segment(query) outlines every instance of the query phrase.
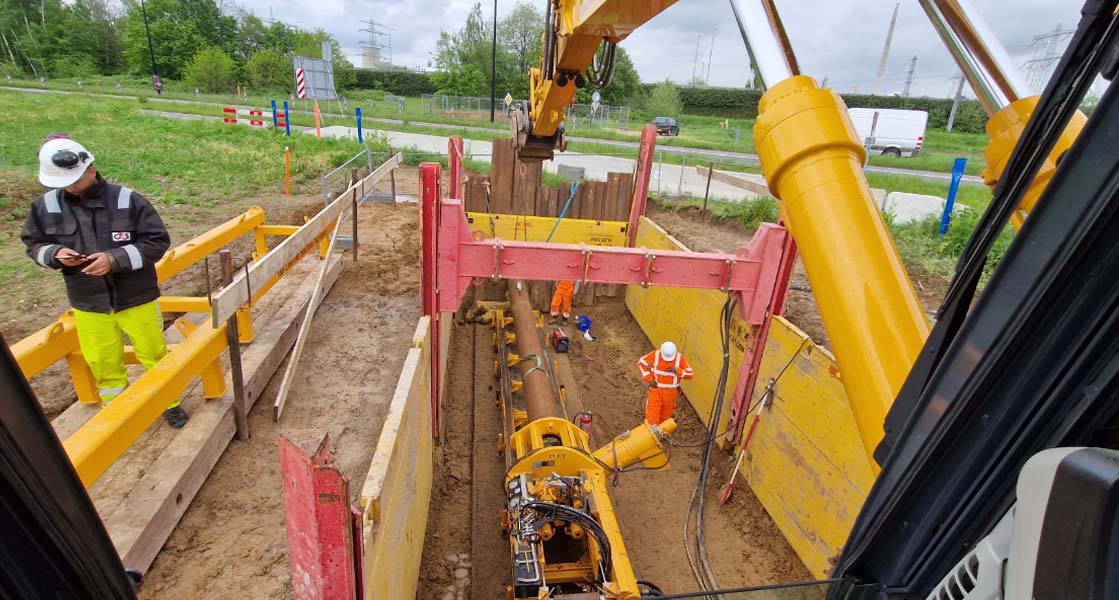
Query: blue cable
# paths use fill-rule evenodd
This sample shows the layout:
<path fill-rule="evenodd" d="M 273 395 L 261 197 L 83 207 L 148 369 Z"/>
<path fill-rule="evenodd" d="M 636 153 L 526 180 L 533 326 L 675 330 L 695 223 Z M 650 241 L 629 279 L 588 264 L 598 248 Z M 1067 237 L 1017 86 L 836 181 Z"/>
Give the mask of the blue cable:
<path fill-rule="evenodd" d="M 546 241 L 546 244 L 550 242 L 557 230 L 560 223 L 563 219 L 572 203 L 578 187 L 578 183 L 572 181 L 570 188 L 569 198 L 567 200 L 553 228 Z"/>

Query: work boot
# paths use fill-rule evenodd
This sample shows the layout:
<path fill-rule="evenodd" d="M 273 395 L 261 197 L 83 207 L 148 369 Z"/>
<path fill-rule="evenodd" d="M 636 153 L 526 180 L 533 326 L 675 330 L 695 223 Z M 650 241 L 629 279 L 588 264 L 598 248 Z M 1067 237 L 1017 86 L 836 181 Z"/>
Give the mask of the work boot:
<path fill-rule="evenodd" d="M 182 428 L 188 421 L 189 417 L 185 410 L 180 406 L 177 406 L 164 411 L 163 416 L 166 421 L 171 428 L 178 429 Z"/>

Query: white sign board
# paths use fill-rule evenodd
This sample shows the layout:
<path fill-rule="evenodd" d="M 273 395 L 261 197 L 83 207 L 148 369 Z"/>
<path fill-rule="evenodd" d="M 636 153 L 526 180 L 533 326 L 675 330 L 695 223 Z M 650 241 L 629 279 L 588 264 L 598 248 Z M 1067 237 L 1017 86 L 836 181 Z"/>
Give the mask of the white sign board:
<path fill-rule="evenodd" d="M 504 101 L 507 108 L 512 104 L 513 98 L 510 93 L 507 93 L 504 98 Z"/>

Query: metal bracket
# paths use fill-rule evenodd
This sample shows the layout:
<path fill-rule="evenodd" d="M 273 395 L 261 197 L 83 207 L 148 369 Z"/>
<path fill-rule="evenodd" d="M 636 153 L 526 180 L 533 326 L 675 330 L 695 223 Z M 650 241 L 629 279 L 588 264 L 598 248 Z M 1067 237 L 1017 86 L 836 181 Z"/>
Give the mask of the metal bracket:
<path fill-rule="evenodd" d="M 500 239 L 495 237 L 493 241 L 494 255 L 494 268 L 493 273 L 491 276 L 491 280 L 496 282 L 502 279 L 500 272 L 502 250 L 504 249 Z"/>

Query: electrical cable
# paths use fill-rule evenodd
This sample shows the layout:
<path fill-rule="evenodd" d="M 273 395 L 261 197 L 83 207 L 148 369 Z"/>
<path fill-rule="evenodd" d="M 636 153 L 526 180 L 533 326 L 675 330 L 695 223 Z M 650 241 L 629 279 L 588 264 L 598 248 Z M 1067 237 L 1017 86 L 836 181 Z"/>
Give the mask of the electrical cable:
<path fill-rule="evenodd" d="M 587 79 L 591 86 L 596 89 L 602 89 L 606 87 L 611 83 L 615 66 L 615 56 L 617 44 L 604 39 L 601 48 L 596 53 L 587 70 Z"/>
<path fill-rule="evenodd" d="M 704 496 L 713 448 L 716 439 L 715 426 L 721 415 L 722 407 L 730 365 L 730 332 L 737 299 L 729 295 L 720 314 L 720 330 L 723 355 L 723 364 L 708 420 L 712 427 L 705 444 L 698 478 L 690 501 L 683 531 L 685 550 L 691 568 L 697 582 L 703 590 L 708 591 L 717 588 L 717 582 L 711 569 L 704 544 L 703 523 L 705 500 Z M 695 513 L 695 554 L 689 542 L 689 525 Z"/>

